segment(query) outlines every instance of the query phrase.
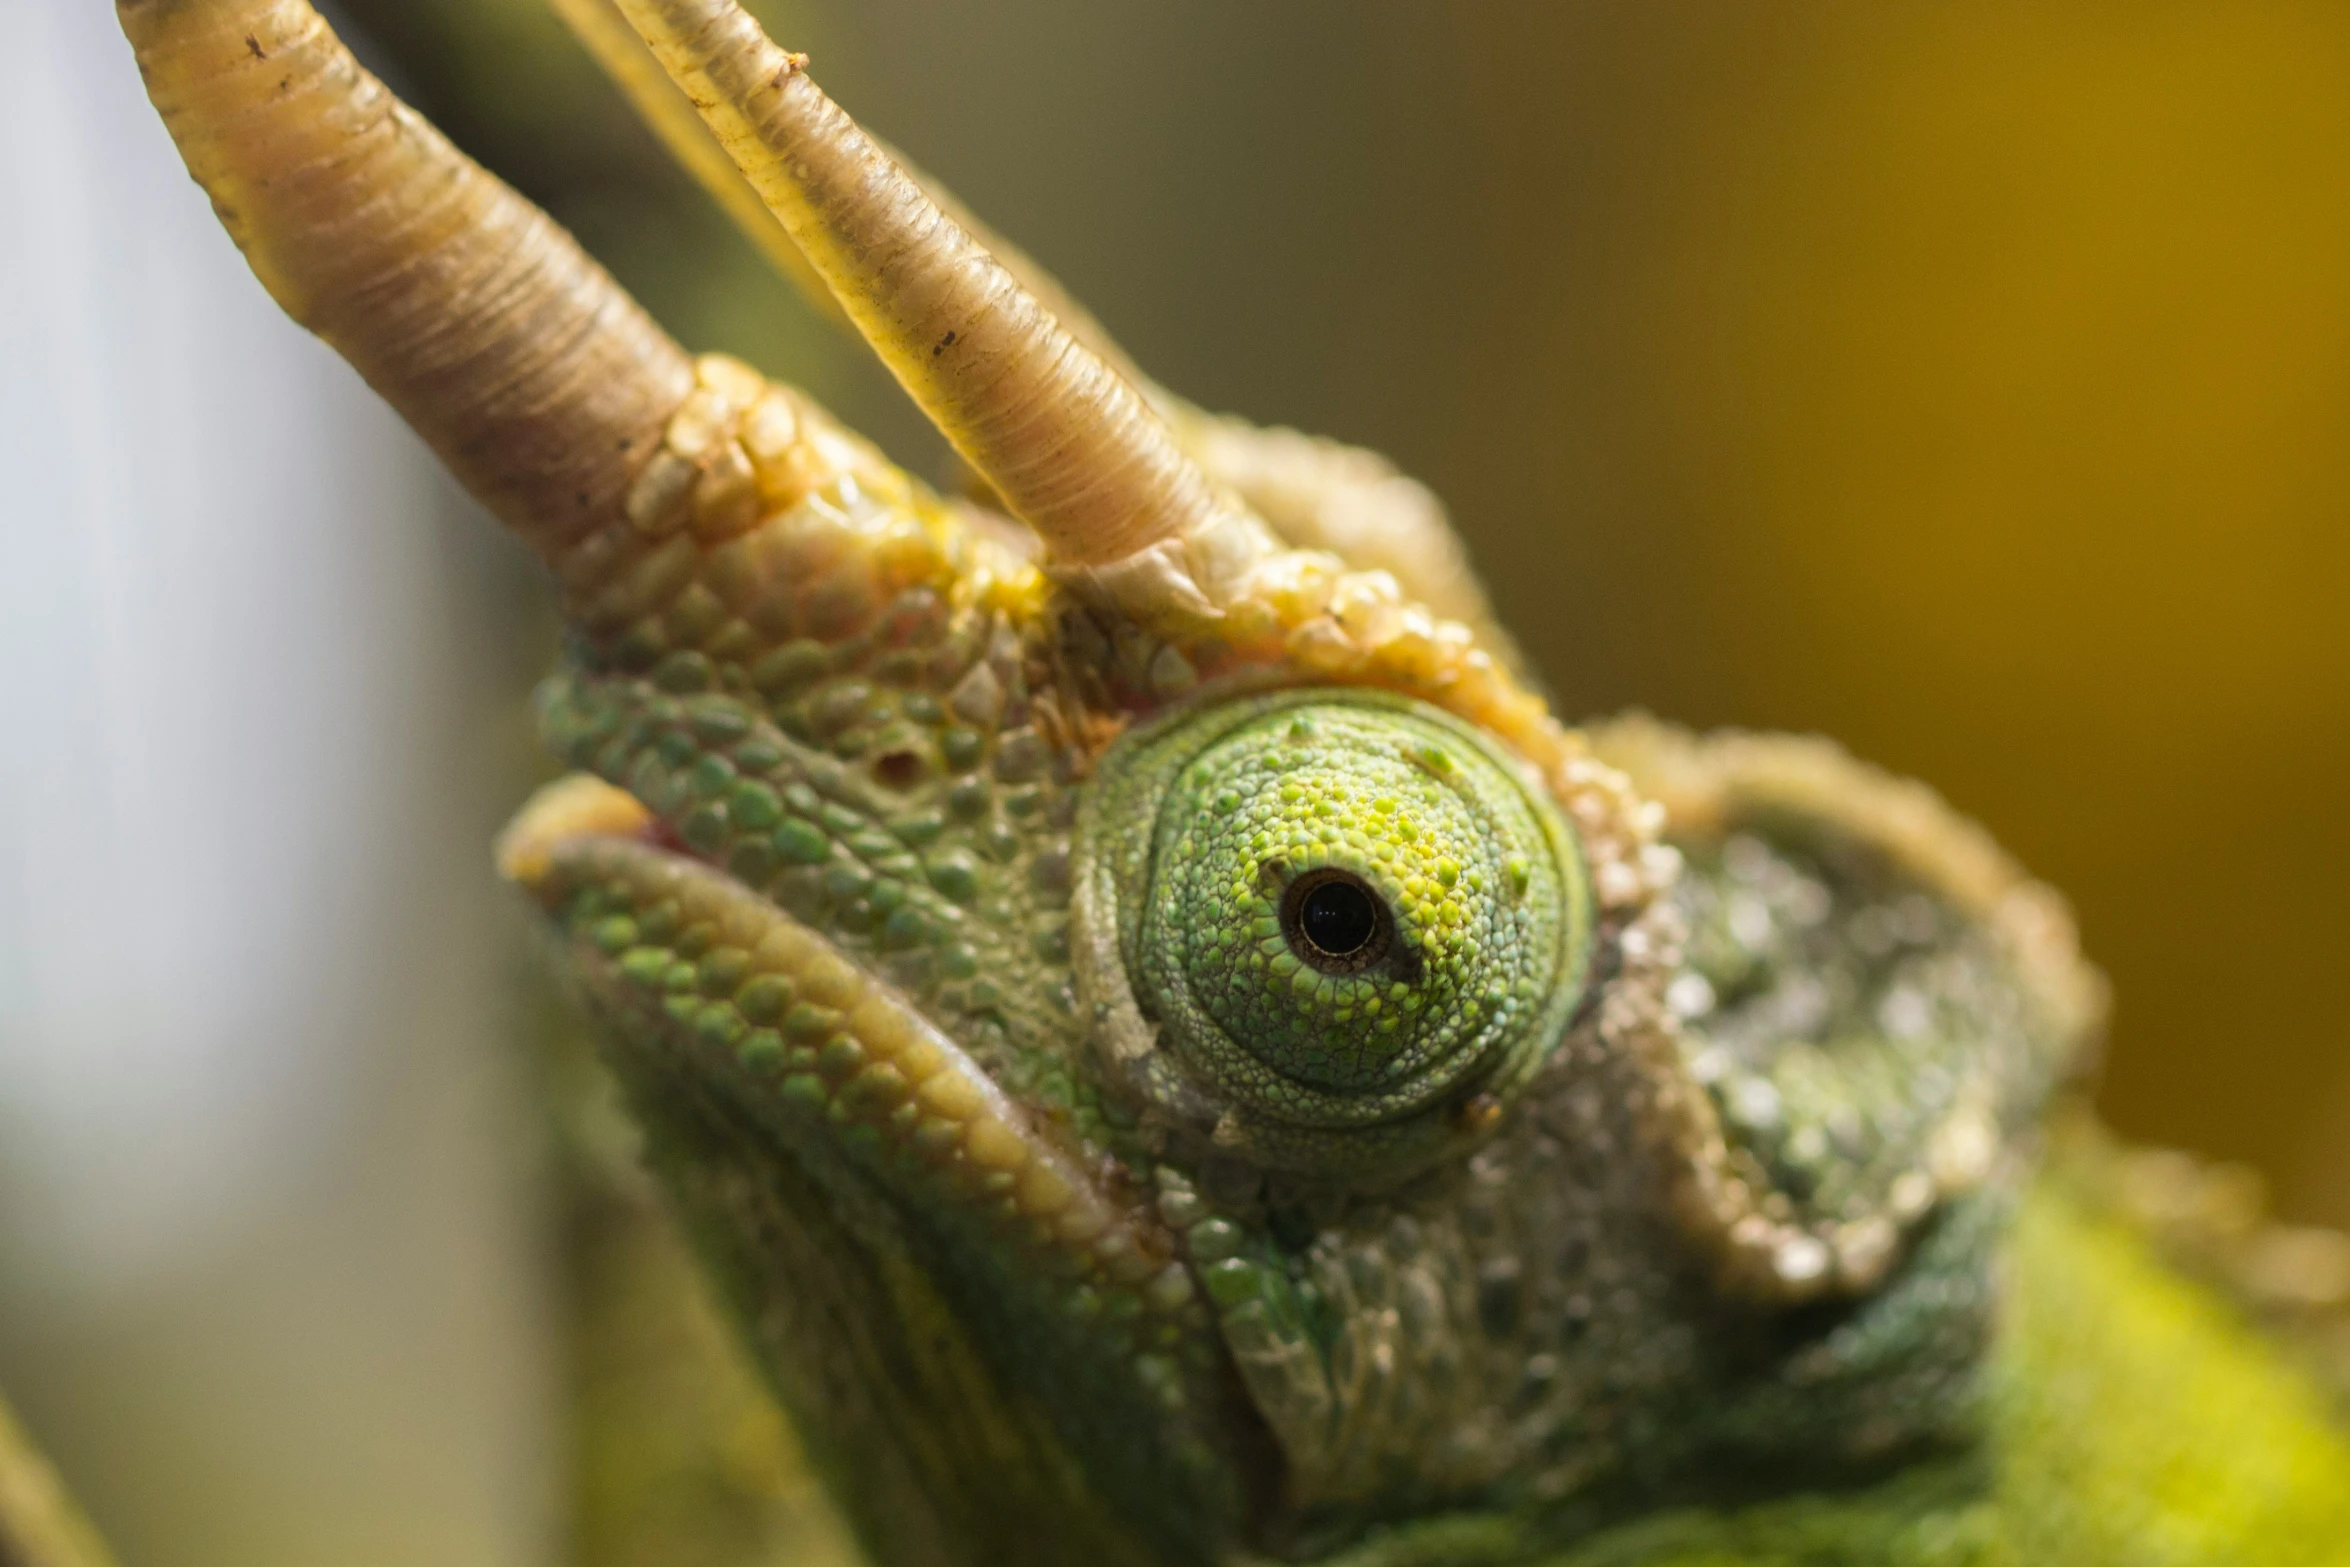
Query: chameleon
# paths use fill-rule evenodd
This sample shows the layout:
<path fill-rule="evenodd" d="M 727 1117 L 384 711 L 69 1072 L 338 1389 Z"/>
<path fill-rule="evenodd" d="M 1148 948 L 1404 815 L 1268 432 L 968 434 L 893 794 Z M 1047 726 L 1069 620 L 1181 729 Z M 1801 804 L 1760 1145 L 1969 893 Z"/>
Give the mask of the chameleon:
<path fill-rule="evenodd" d="M 568 774 L 526 803 L 497 849 L 646 1134 L 647 1156 L 774 1393 L 874 1562 L 1415 1565 L 2350 1562 L 2350 1430 L 2312 1360 L 2134 1222 L 2063 1105 L 2096 1040 L 2104 998 L 2061 901 L 1931 793 L 1809 737 L 1691 732 L 1638 715 L 1570 727 L 1551 714 L 1429 493 L 1368 452 L 1200 411 L 1152 382 L 1049 277 L 848 117 L 734 0 L 563 0 L 559 7 L 775 255 L 825 292 L 968 466 L 960 486 L 922 484 L 797 391 L 721 354 L 688 355 L 550 220 L 451 146 L 356 62 L 305 0 L 116 0 L 152 101 L 263 285 L 359 371 L 548 569 L 568 628 L 537 722 Z"/>

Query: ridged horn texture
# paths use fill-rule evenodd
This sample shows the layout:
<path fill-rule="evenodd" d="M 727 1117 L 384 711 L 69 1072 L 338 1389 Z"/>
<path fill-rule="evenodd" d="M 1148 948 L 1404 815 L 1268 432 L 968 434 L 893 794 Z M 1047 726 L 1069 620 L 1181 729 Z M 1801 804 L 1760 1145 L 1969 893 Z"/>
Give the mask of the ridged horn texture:
<path fill-rule="evenodd" d="M 677 345 L 548 217 L 462 154 L 358 64 L 305 0 L 119 0 L 117 9 L 156 108 L 260 280 L 292 317 L 332 345 L 403 415 L 479 499 L 549 556 L 616 513 L 632 476 L 658 447 L 665 422 L 694 385 L 691 364 Z"/>
<path fill-rule="evenodd" d="M 1066 564 L 1105 565 L 1201 528 L 1229 509 L 1134 386 L 1089 350 L 804 74 L 805 59 L 779 50 L 735 0 L 617 0 L 626 14 L 886 364 L 951 443 Z"/>
<path fill-rule="evenodd" d="M 738 229 L 809 303 L 837 324 L 846 324 L 838 301 L 705 125 L 698 111 L 649 51 L 612 0 L 546 0 L 551 9 L 678 163 L 708 194 Z"/>

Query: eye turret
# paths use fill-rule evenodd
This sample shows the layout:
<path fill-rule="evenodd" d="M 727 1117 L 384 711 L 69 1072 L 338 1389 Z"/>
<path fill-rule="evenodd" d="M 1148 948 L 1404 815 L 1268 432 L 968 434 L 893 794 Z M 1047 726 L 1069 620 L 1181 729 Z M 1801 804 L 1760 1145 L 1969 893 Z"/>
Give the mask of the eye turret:
<path fill-rule="evenodd" d="M 1091 881 L 1081 916 L 1093 937 L 1089 987 L 1129 1020 L 1126 1055 L 1142 1031 L 1151 1039 L 1143 1082 L 1213 1103 L 1224 1143 L 1253 1127 L 1273 1162 L 1318 1168 L 1387 1163 L 1401 1148 L 1441 1142 L 1445 1109 L 1519 1082 L 1555 1043 L 1579 993 L 1591 918 L 1581 858 L 1567 825 L 1492 742 L 1434 709 L 1373 691 L 1308 690 L 1220 703 L 1130 737 L 1104 758 L 1103 785 L 1084 840 Z"/>

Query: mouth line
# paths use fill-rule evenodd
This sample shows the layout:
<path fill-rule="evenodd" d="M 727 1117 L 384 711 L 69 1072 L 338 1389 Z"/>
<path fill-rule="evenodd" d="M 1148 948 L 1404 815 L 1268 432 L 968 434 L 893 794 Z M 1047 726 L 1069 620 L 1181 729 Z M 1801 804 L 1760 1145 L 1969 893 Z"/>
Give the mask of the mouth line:
<path fill-rule="evenodd" d="M 694 852 L 633 794 L 581 773 L 542 788 L 500 837 L 498 865 L 552 919 L 593 1012 L 603 1018 L 625 1080 L 657 1095 L 673 1079 L 748 1138 L 826 1191 L 871 1190 L 922 1244 L 907 1260 L 935 1283 L 953 1277 L 979 1293 L 951 1297 L 956 1319 L 985 1323 L 992 1371 L 1050 1406 L 1094 1404 L 1080 1430 L 1118 1413 L 1156 1456 L 1134 1473 L 1183 1474 L 1202 1499 L 1238 1490 L 1244 1514 L 1272 1506 L 1280 1465 L 1269 1430 L 1247 1391 L 1199 1264 L 1155 1200 L 1133 1193 L 1108 1159 L 1069 1145 L 1061 1128 L 1021 1104 L 891 983 L 854 961 L 818 932 Z M 1030 1351 L 1042 1332 L 1060 1349 L 1041 1363 Z M 1262 1452 L 1263 1464 L 1227 1464 L 1233 1451 Z M 1135 1468 L 1130 1455 L 1108 1461 L 1121 1475 Z"/>
<path fill-rule="evenodd" d="M 1058 1272 L 1074 1267 L 1103 1286 L 1138 1293 L 1149 1315 L 1180 1318 L 1197 1300 L 1197 1284 L 1173 1237 L 1150 1209 L 1114 1196 L 1101 1179 L 894 987 L 844 956 L 830 941 L 692 850 L 669 825 L 631 794 L 590 775 L 576 774 L 544 787 L 519 813 L 498 842 L 498 868 L 559 920 L 586 890 L 600 887 L 639 907 L 674 903 L 682 930 L 708 929 L 716 940 L 694 953 L 647 939 L 619 945 L 609 917 L 602 924 L 599 969 L 618 1002 L 687 1036 L 709 1072 L 735 1080 L 749 1102 L 765 1099 L 815 1113 L 802 1135 L 834 1135 L 853 1125 L 879 1135 L 885 1179 L 905 1176 L 908 1156 L 933 1189 L 907 1197 L 950 1200 L 1003 1222 L 1009 1239 L 1042 1252 Z"/>

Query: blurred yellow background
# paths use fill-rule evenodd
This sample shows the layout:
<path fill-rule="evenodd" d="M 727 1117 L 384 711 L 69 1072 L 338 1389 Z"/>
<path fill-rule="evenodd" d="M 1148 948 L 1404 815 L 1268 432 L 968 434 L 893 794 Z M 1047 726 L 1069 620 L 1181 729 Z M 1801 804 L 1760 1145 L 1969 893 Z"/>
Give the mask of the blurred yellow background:
<path fill-rule="evenodd" d="M 1817 730 L 1938 787 L 2071 898 L 2117 998 L 2100 1102 L 2124 1134 L 2254 1162 L 2296 1217 L 2350 1219 L 2350 7 L 2311 3 L 1405 5 L 1398 0 L 789 0 L 757 7 L 835 96 L 1047 264 L 1165 383 L 1201 403 L 1378 447 L 1446 498 L 1501 607 L 1571 718 L 1639 705 L 1687 722 Z M 117 486 L 10 513 L 0 641 L 11 667 L 65 671 L 1 686 L 0 1019 L 0 1375 L 136 1564 L 542 1563 L 558 1553 L 565 1367 L 540 1082 L 510 1053 L 523 948 L 486 859 L 496 815 L 528 785 L 523 695 L 548 639 L 540 587 L 342 372 L 275 319 L 177 172 L 100 6 L 0 0 L 18 57 L 0 61 L 0 202 L 35 217 L 0 233 L 0 458 L 41 478 L 81 423 L 155 437 Z M 684 338 L 801 382 L 920 471 L 944 456 L 893 386 L 787 290 L 674 171 L 535 0 L 346 0 L 328 10 L 404 94 L 573 227 Z M 245 417 L 232 484 L 173 536 L 165 503 L 216 477 L 161 421 Z M 316 417 L 341 443 L 295 476 L 298 420 Z M 179 834 L 167 808 L 218 799 L 240 814 Z M 266 488 L 286 512 L 270 533 L 237 509 Z M 103 349 L 120 381 L 74 379 Z"/>

